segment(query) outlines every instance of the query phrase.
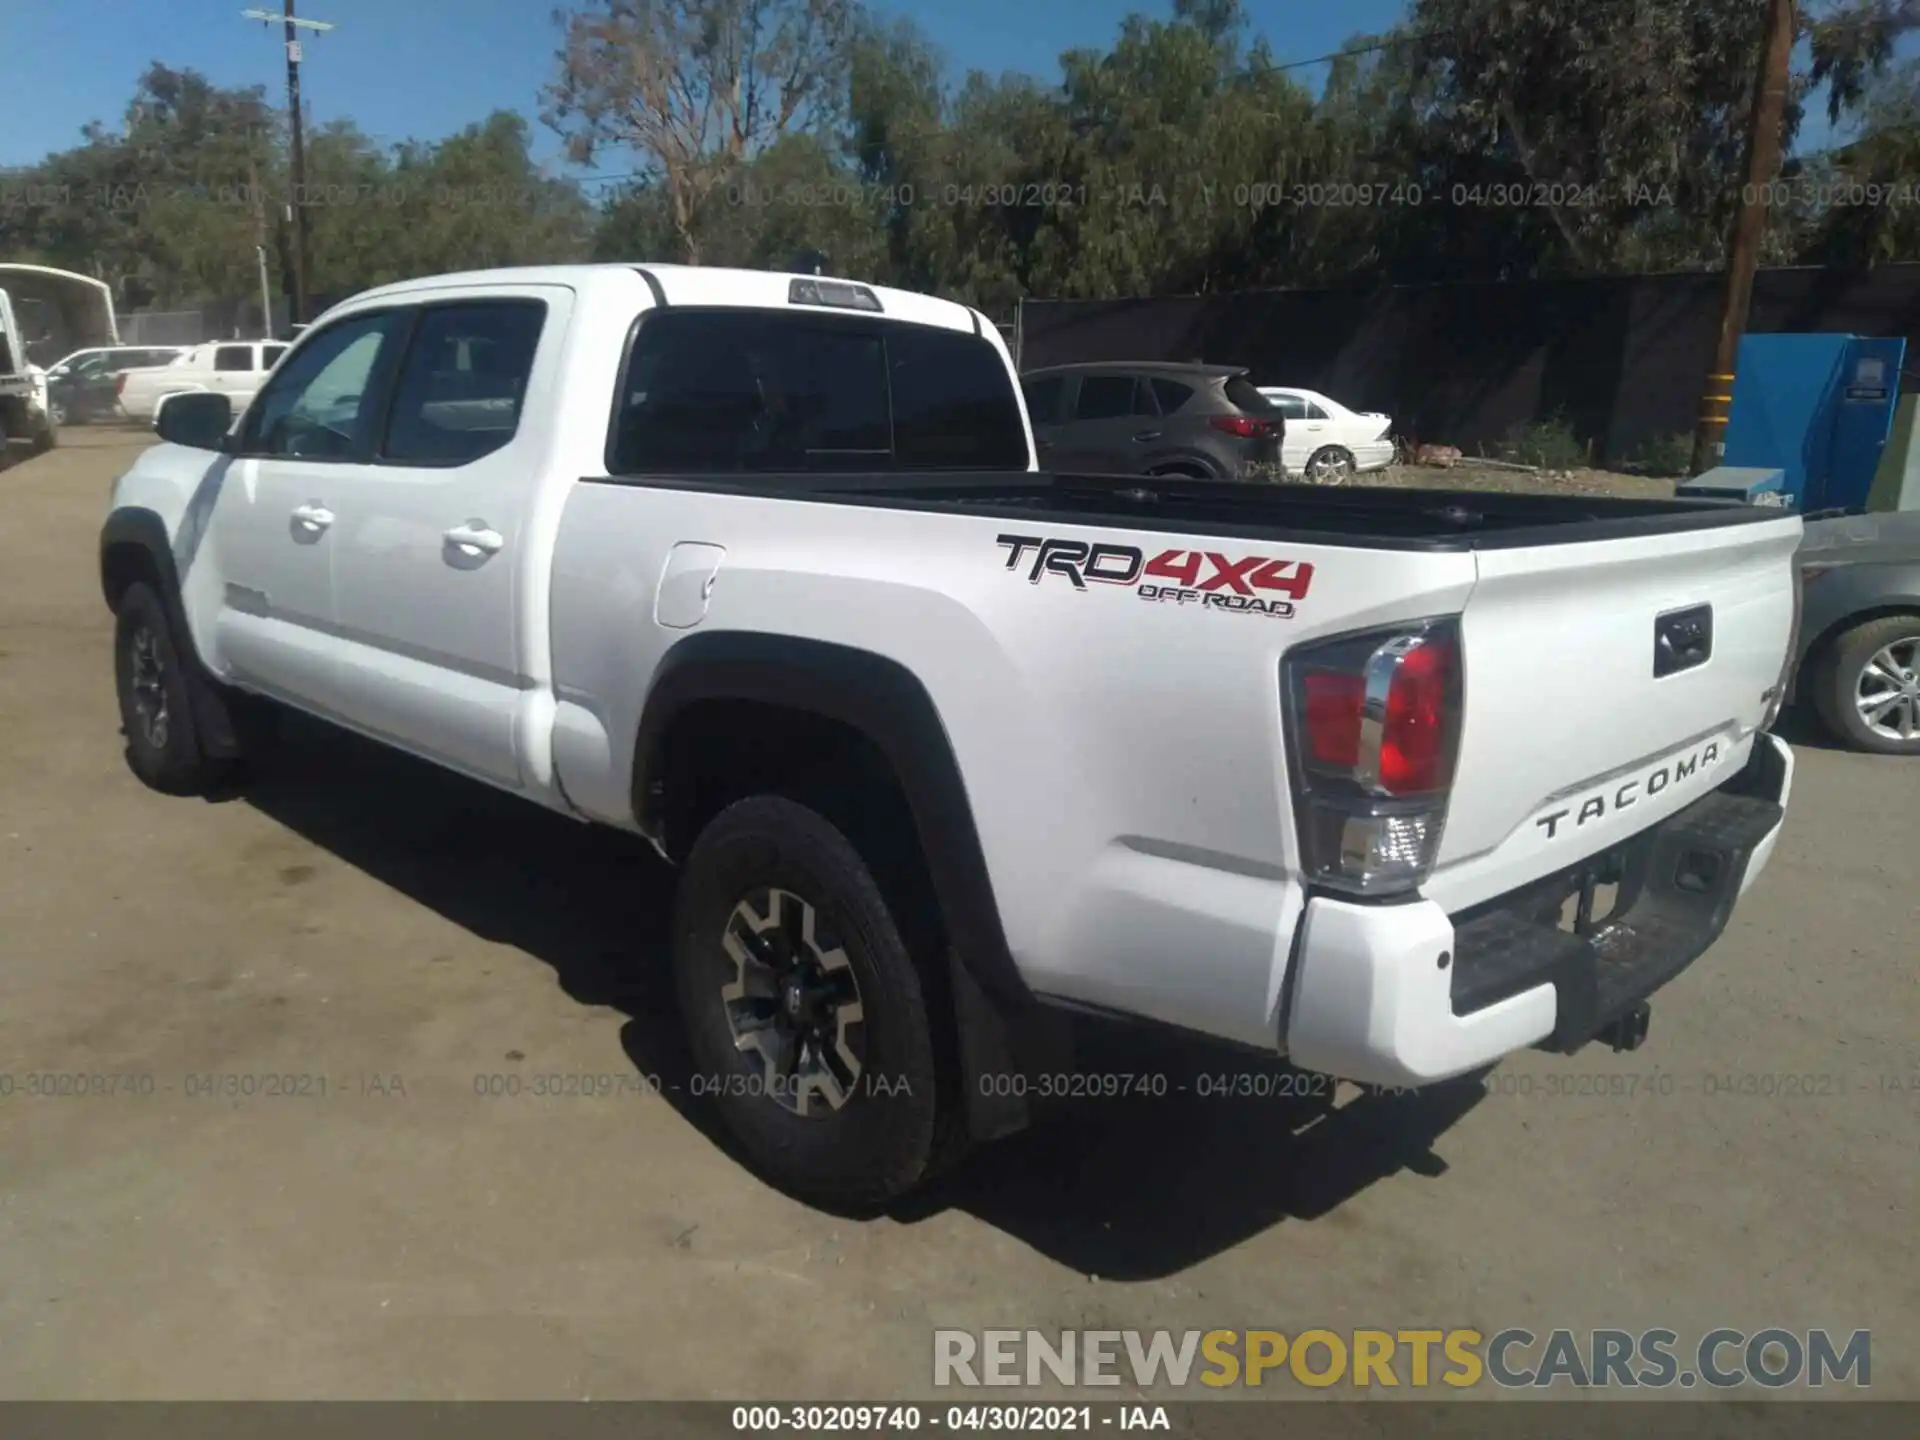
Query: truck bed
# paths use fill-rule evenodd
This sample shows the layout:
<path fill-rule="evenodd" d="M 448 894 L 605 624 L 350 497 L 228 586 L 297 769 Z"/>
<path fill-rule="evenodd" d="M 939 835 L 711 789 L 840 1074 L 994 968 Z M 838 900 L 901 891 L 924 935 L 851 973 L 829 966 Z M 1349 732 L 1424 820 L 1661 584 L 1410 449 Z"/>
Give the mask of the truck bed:
<path fill-rule="evenodd" d="M 1658 500 L 1357 486 L 1349 488 L 1040 472 L 897 472 L 707 476 L 687 480 L 594 478 L 595 483 L 636 484 L 764 495 L 796 500 L 1015 517 L 1066 524 L 1110 523 L 1141 530 L 1202 531 L 1216 535 L 1392 549 L 1459 551 L 1574 543 L 1699 530 L 1780 519 L 1779 511 L 1720 500 Z"/>

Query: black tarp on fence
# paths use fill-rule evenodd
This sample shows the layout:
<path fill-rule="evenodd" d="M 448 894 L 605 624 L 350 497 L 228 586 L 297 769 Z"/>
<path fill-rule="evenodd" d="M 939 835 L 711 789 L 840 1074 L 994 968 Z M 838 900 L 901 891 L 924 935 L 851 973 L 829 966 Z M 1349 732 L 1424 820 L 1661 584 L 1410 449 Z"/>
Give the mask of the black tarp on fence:
<path fill-rule="evenodd" d="M 1693 431 L 1712 348 L 1723 286 L 1720 276 L 1694 274 L 1325 291 L 1287 290 L 1103 301 L 1026 301 L 1021 312 L 1020 361 L 1023 368 L 1091 360 L 1190 360 L 1247 365 L 1256 383 L 1294 385 L 1325 392 L 1352 408 L 1393 414 L 1398 432 L 1419 440 L 1472 448 L 1499 439 L 1516 426 L 1562 414 L 1599 459 L 1621 462 L 1651 443 Z M 1802 269 L 1762 270 L 1756 280 L 1749 330 L 1837 333 L 1920 338 L 1920 264 L 1901 264 L 1860 272 Z"/>

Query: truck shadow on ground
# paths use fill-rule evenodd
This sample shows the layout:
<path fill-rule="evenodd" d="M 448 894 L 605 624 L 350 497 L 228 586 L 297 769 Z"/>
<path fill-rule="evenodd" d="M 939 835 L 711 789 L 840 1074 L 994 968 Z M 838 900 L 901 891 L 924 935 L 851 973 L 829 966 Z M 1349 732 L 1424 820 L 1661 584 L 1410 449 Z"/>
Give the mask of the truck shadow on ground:
<path fill-rule="evenodd" d="M 904 1224 L 960 1208 L 1083 1273 L 1118 1280 L 1171 1275 L 1290 1218 L 1346 1226 L 1340 1207 L 1367 1186 L 1405 1170 L 1429 1176 L 1445 1170 L 1431 1143 L 1486 1094 L 1474 1079 L 1413 1093 L 1368 1095 L 1334 1110 L 1325 1083 L 1269 1059 L 1148 1028 L 1086 1024 L 1076 1041 L 1087 1089 L 1117 1088 L 1097 1077 L 1125 1075 L 1130 1094 L 1076 1099 L 1056 1119 L 980 1152 L 891 1213 Z M 738 1156 L 697 1087 L 679 1029 L 669 963 L 673 875 L 643 841 L 567 820 L 320 723 L 289 716 L 282 749 L 242 793 L 245 802 L 330 853 L 486 940 L 515 946 L 550 966 L 565 993 L 581 1004 L 610 1007 L 628 1017 L 620 1038 L 628 1057 L 685 1119 L 723 1151 Z"/>

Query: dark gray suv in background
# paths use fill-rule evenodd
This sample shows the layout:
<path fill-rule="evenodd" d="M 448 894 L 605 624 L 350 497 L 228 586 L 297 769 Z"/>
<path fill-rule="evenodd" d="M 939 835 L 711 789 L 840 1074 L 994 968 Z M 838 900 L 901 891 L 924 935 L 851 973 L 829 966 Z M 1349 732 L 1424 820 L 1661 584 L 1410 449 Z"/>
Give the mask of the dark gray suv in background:
<path fill-rule="evenodd" d="M 1021 380 L 1042 468 L 1066 472 L 1184 476 L 1199 479 L 1237 478 L 1251 465 L 1278 469 L 1285 419 L 1246 378 L 1246 368 L 1195 364 L 1105 362 L 1050 367 L 1027 372 Z"/>

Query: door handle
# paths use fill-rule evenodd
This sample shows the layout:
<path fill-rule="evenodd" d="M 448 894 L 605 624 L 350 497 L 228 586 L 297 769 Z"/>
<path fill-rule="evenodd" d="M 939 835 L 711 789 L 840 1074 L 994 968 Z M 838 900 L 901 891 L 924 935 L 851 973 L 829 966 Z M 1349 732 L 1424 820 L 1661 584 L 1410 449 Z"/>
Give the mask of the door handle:
<path fill-rule="evenodd" d="M 323 531 L 332 525 L 336 517 L 332 512 L 316 501 L 297 506 L 292 512 L 293 518 L 303 526 L 316 531 Z"/>
<path fill-rule="evenodd" d="M 1163 432 L 1156 430 L 1150 430 L 1137 433 L 1131 438 L 1136 442 L 1143 443 L 1161 438 Z"/>
<path fill-rule="evenodd" d="M 504 546 L 504 536 L 487 526 L 485 521 L 476 519 L 468 521 L 445 532 L 443 536 L 444 542 L 471 556 L 490 555 L 498 552 Z"/>

